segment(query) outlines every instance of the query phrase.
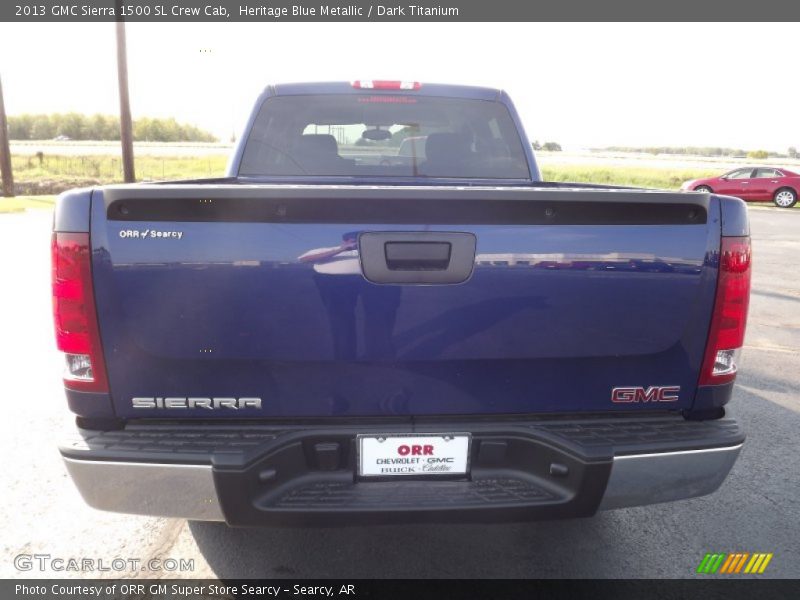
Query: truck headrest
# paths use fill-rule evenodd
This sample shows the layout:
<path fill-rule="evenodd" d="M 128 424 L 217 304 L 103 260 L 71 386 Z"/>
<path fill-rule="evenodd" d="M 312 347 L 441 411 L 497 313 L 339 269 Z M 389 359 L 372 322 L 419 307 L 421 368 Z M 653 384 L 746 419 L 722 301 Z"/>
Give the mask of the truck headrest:
<path fill-rule="evenodd" d="M 470 151 L 468 135 L 456 133 L 431 133 L 427 138 L 425 145 L 425 154 L 427 162 L 440 163 L 450 163 L 467 157 Z"/>
<path fill-rule="evenodd" d="M 328 134 L 304 134 L 297 139 L 296 148 L 301 155 L 320 157 L 333 157 L 338 156 L 338 146 L 335 136 Z"/>

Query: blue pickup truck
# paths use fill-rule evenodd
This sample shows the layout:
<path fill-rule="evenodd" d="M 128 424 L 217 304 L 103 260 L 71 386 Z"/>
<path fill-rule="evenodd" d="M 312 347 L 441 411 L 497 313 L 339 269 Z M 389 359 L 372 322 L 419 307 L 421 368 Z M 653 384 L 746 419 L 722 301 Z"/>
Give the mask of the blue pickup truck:
<path fill-rule="evenodd" d="M 67 192 L 57 200 L 52 248 L 54 309 L 58 347 L 66 357 L 66 401 L 77 417 L 77 434 L 59 447 L 68 471 L 88 504 L 104 510 L 250 525 L 323 525 L 428 521 L 492 522 L 591 516 L 598 511 L 706 495 L 720 486 L 740 453 L 745 433 L 724 408 L 731 396 L 744 334 L 750 288 L 750 238 L 745 204 L 728 196 L 542 182 L 530 145 L 508 95 L 496 89 L 386 81 L 271 85 L 261 94 L 224 178 L 101 187 Z"/>

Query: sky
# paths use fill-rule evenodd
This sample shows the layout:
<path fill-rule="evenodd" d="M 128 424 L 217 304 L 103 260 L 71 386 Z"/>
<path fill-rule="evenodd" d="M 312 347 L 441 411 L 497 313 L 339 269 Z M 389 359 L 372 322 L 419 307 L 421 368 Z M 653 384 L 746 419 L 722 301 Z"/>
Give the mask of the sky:
<path fill-rule="evenodd" d="M 514 101 L 531 140 L 559 142 L 567 149 L 611 146 L 696 145 L 784 151 L 790 146 L 800 147 L 800 77 L 798 73 L 797 23 L 714 24 L 648 23 L 269 23 L 127 24 L 132 117 L 171 117 L 203 127 L 225 140 L 242 127 L 259 92 L 269 83 L 366 79 L 393 79 L 481 85 L 506 89 Z M 118 110 L 114 28 L 113 23 L 0 23 L 0 69 L 8 114 L 70 111 L 115 114 Z"/>

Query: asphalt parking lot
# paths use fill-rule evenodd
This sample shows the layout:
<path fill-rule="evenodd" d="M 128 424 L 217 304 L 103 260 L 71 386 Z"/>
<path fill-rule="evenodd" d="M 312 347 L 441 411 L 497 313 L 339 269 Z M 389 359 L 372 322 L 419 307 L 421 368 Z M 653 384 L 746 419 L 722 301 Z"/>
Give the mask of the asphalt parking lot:
<path fill-rule="evenodd" d="M 49 213 L 40 211 L 0 216 L 0 263 L 2 267 L 0 370 L 0 396 L 4 405 L 0 428 L 0 449 L 5 457 L 0 528 L 3 532 L 0 577 L 80 576 L 49 569 L 18 570 L 13 557 L 24 554 L 101 559 L 108 564 L 115 558 L 146 560 L 151 557 L 194 559 L 193 569 L 182 574 L 131 570 L 88 573 L 84 576 L 150 576 L 303 578 L 442 577 L 691 577 L 706 552 L 774 552 L 774 557 L 763 577 L 800 577 L 800 267 L 800 211 L 758 207 L 751 210 L 755 263 L 753 291 L 743 370 L 731 409 L 745 424 L 749 440 L 724 487 L 711 496 L 669 504 L 607 512 L 588 519 L 491 526 L 428 525 L 333 529 L 232 529 L 222 525 L 102 513 L 86 506 L 68 479 L 56 449 L 56 439 L 72 425 L 61 390 L 59 358 L 53 347 L 49 289 Z"/>

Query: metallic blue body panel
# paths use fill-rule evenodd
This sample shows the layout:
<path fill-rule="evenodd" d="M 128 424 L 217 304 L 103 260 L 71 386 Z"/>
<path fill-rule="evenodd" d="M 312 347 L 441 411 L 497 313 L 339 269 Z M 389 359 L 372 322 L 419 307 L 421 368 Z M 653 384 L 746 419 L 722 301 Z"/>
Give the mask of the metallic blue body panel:
<path fill-rule="evenodd" d="M 712 196 L 712 198 L 716 198 L 720 204 L 722 231 L 722 236 L 750 236 L 749 222 L 746 203 L 739 198 L 730 196 Z"/>
<path fill-rule="evenodd" d="M 94 404 L 94 398 L 70 396 L 72 411 L 85 416 L 236 419 L 347 416 L 478 415 L 714 408 L 726 402 L 730 394 L 696 387 L 715 294 L 720 235 L 749 235 L 745 204 L 735 198 L 710 196 L 706 223 L 665 225 L 511 224 L 443 225 L 366 223 L 163 221 L 108 219 L 103 189 L 66 192 L 57 201 L 54 230 L 91 233 L 96 303 L 113 402 Z M 452 231 L 473 233 L 479 242 L 472 278 L 459 285 L 375 285 L 362 278 L 357 250 L 333 260 L 312 258 L 364 231 Z M 270 86 L 261 95 L 230 162 L 226 184 L 354 184 L 358 186 L 456 186 L 474 191 L 482 184 L 505 189 L 541 181 L 534 154 L 513 104 L 504 92 L 488 88 L 427 84 L 417 91 L 394 90 L 388 93 L 468 98 L 505 103 L 519 131 L 532 178 L 500 181 L 416 178 L 280 177 L 236 178 L 245 142 L 262 102 L 274 95 L 361 93 L 346 82 Z M 132 409 L 132 397 L 260 397 L 263 409 Z M 679 400 L 667 403 L 611 403 L 612 387 L 680 386 Z M 181 232 L 181 238 L 131 239 L 119 234 L 129 228 Z M 163 188 L 164 197 L 186 197 L 215 184 L 198 182 L 179 190 Z M 555 190 L 563 202 L 583 194 L 555 184 L 538 184 Z M 597 194 L 578 199 L 612 203 L 623 199 L 604 186 L 610 197 Z"/>
<path fill-rule="evenodd" d="M 87 392 L 72 390 L 65 387 L 65 393 L 70 411 L 79 416 L 87 418 L 100 419 L 114 418 L 116 416 L 114 410 L 110 395 L 106 393 Z"/>
<path fill-rule="evenodd" d="M 54 213 L 53 231 L 59 232 L 76 233 L 90 232 L 90 209 L 92 192 L 92 188 L 82 188 L 68 191 L 61 194 L 57 197 Z"/>
<path fill-rule="evenodd" d="M 241 418 L 248 417 L 470 414 L 686 409 L 692 405 L 714 297 L 720 236 L 719 203 L 712 201 L 707 225 L 485 225 L 457 226 L 188 222 L 136 222 L 135 228 L 182 232 L 182 238 L 138 240 L 119 237 L 132 223 L 107 220 L 101 191 L 96 193 L 92 221 L 93 264 L 100 324 L 116 414 L 121 417 Z M 337 270 L 298 257 L 313 251 L 337 246 L 352 231 L 469 231 L 478 237 L 476 267 L 470 280 L 457 286 L 384 286 L 368 283 L 358 272 L 357 256 Z M 261 397 L 263 410 L 131 410 L 131 397 Z M 681 385 L 679 401 L 665 404 L 611 404 L 613 386 Z"/>

